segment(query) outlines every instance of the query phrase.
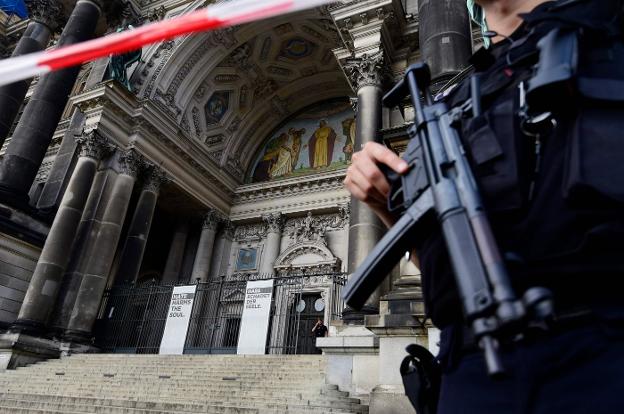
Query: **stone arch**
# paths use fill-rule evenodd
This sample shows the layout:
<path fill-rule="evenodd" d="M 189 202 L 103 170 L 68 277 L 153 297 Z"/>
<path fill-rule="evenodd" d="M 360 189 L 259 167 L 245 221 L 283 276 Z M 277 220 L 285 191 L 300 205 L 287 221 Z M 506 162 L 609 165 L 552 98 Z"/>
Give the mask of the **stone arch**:
<path fill-rule="evenodd" d="M 314 9 L 295 14 L 187 37 L 147 48 L 144 53 L 145 61 L 135 70 L 132 80 L 139 97 L 153 101 L 181 127 L 181 133 L 204 144 L 209 158 L 240 182 L 266 136 L 290 115 L 315 102 L 353 94 L 332 52 L 340 43 L 338 32 L 331 19 L 323 9 Z M 227 94 L 228 109 L 215 122 L 207 122 L 207 109 L 214 93 Z M 195 1 L 189 6 L 169 11 L 169 16 L 188 12 L 204 5 L 203 1 Z"/>

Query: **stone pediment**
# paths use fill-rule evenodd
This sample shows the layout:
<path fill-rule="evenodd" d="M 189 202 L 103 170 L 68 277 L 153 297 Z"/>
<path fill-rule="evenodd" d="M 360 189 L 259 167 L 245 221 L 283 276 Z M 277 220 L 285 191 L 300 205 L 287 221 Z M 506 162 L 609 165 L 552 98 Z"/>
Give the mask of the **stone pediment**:
<path fill-rule="evenodd" d="M 291 246 L 282 253 L 277 259 L 275 263 L 275 270 L 279 273 L 285 273 L 292 270 L 296 273 L 304 273 L 331 271 L 332 272 L 340 270 L 341 262 L 331 251 L 324 242 L 320 241 L 306 241 L 300 242 Z"/>

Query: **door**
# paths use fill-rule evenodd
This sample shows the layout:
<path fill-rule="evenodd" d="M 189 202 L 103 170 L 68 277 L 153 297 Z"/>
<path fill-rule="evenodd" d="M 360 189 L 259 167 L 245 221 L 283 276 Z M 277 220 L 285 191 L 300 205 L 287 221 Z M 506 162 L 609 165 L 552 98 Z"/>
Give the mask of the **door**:
<path fill-rule="evenodd" d="M 299 323 L 297 347 L 296 354 L 310 354 L 321 353 L 316 347 L 316 339 L 312 331 L 313 328 L 319 318 L 323 319 L 324 315 L 324 309 L 325 305 L 320 293 L 302 294 L 299 302 L 296 307 L 296 311 L 299 315 Z"/>

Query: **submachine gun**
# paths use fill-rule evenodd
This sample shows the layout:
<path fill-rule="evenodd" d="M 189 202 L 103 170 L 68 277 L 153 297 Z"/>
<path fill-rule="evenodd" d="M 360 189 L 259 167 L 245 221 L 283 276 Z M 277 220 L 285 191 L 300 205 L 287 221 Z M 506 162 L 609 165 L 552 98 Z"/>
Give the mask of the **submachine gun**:
<path fill-rule="evenodd" d="M 384 107 L 396 107 L 409 95 L 415 111 L 415 123 L 407 130 L 410 138 L 404 157 L 411 169 L 401 177 L 392 172 L 386 172 L 392 188 L 388 201 L 389 210 L 402 216 L 386 234 L 352 276 L 342 292 L 348 305 L 356 309 L 361 308 L 370 295 L 383 280 L 388 272 L 413 245 L 422 223 L 429 217 L 437 218 L 445 240 L 462 304 L 466 322 L 472 330 L 476 342 L 484 354 L 488 373 L 492 376 L 505 374 L 498 350 L 501 341 L 512 340 L 528 326 L 533 324 L 540 325 L 553 315 L 552 294 L 545 288 L 535 287 L 530 289 L 519 299 L 514 291 L 503 260 L 496 244 L 474 176 L 456 128 L 459 119 L 469 110 L 474 117 L 480 114 L 479 80 L 475 77 L 471 80 L 472 100 L 470 109 L 458 108 L 450 111 L 444 103 L 434 102 L 429 92 L 430 72 L 426 64 L 421 63 L 409 66 L 404 77 L 383 99 Z"/>

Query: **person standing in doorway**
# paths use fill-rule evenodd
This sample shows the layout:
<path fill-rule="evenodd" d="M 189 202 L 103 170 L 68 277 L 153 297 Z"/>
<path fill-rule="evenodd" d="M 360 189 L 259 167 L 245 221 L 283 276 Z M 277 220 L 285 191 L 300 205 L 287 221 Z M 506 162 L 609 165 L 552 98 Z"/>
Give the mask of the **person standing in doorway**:
<path fill-rule="evenodd" d="M 315 345 L 316 343 L 316 338 L 325 337 L 327 336 L 328 330 L 327 326 L 325 326 L 322 319 L 317 317 L 317 321 L 311 331 L 314 336 L 315 340 Z M 316 352 L 320 354 L 322 351 L 318 348 L 316 348 Z"/>

